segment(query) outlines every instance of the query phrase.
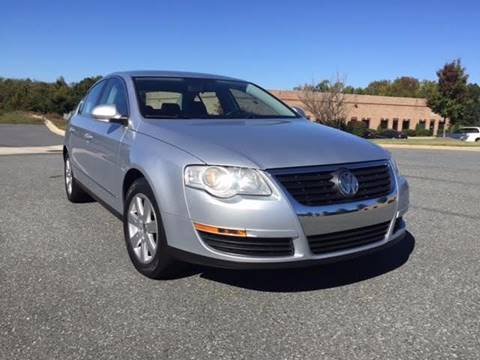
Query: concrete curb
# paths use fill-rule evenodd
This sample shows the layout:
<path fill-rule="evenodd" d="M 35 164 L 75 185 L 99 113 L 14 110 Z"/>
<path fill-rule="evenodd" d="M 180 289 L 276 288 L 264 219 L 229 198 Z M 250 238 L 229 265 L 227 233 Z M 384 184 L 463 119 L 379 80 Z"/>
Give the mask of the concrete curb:
<path fill-rule="evenodd" d="M 51 120 L 47 119 L 44 115 L 32 114 L 32 117 L 42 120 L 47 128 L 52 132 L 57 135 L 61 136 L 65 136 L 65 131 L 57 127 Z"/>
<path fill-rule="evenodd" d="M 15 155 L 38 154 L 57 154 L 62 152 L 63 146 L 61 145 L 56 145 L 52 146 L 46 146 L 24 147 L 0 147 L 0 156 L 5 155 Z"/>
<path fill-rule="evenodd" d="M 65 136 L 65 131 L 59 128 L 52 122 L 46 118 L 44 117 L 43 119 L 46 126 L 50 131 L 60 136 Z"/>
<path fill-rule="evenodd" d="M 480 146 L 474 146 L 470 147 L 466 146 L 446 146 L 440 145 L 436 146 L 424 145 L 412 145 L 390 144 L 382 144 L 376 143 L 380 146 L 386 148 L 400 149 L 433 150 L 438 150 L 461 151 L 465 151 L 480 152 Z"/>

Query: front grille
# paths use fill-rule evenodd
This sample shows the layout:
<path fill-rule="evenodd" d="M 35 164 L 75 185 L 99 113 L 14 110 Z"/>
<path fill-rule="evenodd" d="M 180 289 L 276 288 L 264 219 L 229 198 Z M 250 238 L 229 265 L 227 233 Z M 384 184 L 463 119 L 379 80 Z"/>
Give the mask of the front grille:
<path fill-rule="evenodd" d="M 198 232 L 205 244 L 214 249 L 222 252 L 239 255 L 262 257 L 276 257 L 289 256 L 293 255 L 294 251 L 293 243 L 291 238 L 267 238 L 245 237 L 224 236 L 224 235 L 213 234 L 199 231 Z"/>
<path fill-rule="evenodd" d="M 325 234 L 309 236 L 307 237 L 311 251 L 315 254 L 321 254 L 353 248 L 365 245 L 383 240 L 387 233 L 390 222 L 386 222 L 375 225 L 359 228 L 343 231 Z"/>
<path fill-rule="evenodd" d="M 392 189 L 392 185 L 390 169 L 387 164 L 381 164 L 377 165 L 366 165 L 352 167 L 346 166 L 357 178 L 359 185 L 358 193 L 351 197 L 345 197 L 338 191 L 333 181 L 335 171 L 343 166 L 333 169 L 330 166 L 328 170 L 320 170 L 312 168 L 300 172 L 292 171 L 273 170 L 272 172 L 276 178 L 297 202 L 309 206 L 315 206 L 335 204 L 377 198 L 388 195 Z"/>

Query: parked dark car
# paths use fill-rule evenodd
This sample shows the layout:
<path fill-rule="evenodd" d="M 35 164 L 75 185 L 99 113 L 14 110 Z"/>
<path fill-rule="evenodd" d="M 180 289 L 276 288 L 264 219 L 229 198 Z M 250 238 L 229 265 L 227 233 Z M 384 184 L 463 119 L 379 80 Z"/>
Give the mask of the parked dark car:
<path fill-rule="evenodd" d="M 365 132 L 360 136 L 367 139 L 372 139 L 376 138 L 377 134 L 376 131 L 372 130 L 365 130 Z"/>
<path fill-rule="evenodd" d="M 374 138 L 383 139 L 407 139 L 408 137 L 405 133 L 394 130 L 385 130 L 381 132 L 375 134 Z"/>

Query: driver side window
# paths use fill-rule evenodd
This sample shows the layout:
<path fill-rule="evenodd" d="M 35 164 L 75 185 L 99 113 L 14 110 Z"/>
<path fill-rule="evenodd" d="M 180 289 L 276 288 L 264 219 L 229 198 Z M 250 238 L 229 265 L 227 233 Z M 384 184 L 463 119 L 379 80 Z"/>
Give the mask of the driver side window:
<path fill-rule="evenodd" d="M 88 93 L 82 104 L 80 109 L 79 110 L 79 114 L 86 116 L 90 116 L 93 109 L 98 103 L 98 101 L 106 82 L 102 80 L 102 81 L 96 84 Z"/>

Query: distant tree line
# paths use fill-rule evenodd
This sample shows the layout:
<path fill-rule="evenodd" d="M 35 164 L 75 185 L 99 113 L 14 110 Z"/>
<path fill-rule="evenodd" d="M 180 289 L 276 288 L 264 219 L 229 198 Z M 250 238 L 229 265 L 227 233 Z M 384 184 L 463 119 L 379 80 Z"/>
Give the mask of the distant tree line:
<path fill-rule="evenodd" d="M 300 97 L 306 109 L 313 114 L 314 120 L 332 126 L 343 128 L 345 120 L 343 108 L 344 104 L 343 94 L 352 94 L 422 98 L 426 98 L 428 106 L 436 113 L 449 120 L 450 125 L 480 125 L 480 85 L 468 82 L 468 75 L 458 59 L 444 65 L 437 73 L 438 81 L 426 80 L 419 80 L 413 77 L 405 76 L 392 80 L 380 80 L 369 83 L 365 88 L 348 86 L 338 74 L 335 80 L 323 80 L 317 83 L 301 85 L 293 89 L 301 91 Z"/>
<path fill-rule="evenodd" d="M 343 94 L 350 94 L 426 98 L 428 105 L 433 111 L 450 120 L 450 124 L 456 124 L 469 125 L 480 124 L 480 88 L 478 84 L 468 82 L 468 75 L 460 60 L 454 60 L 437 71 L 437 81 L 427 80 L 419 80 L 413 77 L 405 76 L 392 80 L 381 80 L 373 81 L 364 88 L 348 86 L 338 74 L 335 80 L 323 80 L 315 84 L 307 84 L 294 88 L 303 92 L 302 99 L 307 109 L 314 114 L 316 120 L 337 127 L 342 127 L 345 116 Z M 44 82 L 27 79 L 14 79 L 0 78 L 0 112 L 17 111 L 28 111 L 40 113 L 55 113 L 62 115 L 71 111 L 100 76 L 86 77 L 78 82 L 68 84 L 62 76 L 54 82 Z"/>
<path fill-rule="evenodd" d="M 0 112 L 17 111 L 28 111 L 40 113 L 55 113 L 62 115 L 71 111 L 78 103 L 88 90 L 100 77 L 99 76 L 85 78 L 79 82 L 68 84 L 62 76 L 53 83 L 37 81 L 29 79 L 12 79 L 0 78 Z"/>
<path fill-rule="evenodd" d="M 355 94 L 366 95 L 385 96 L 407 97 L 420 98 L 425 98 L 435 90 L 436 82 L 431 80 L 419 80 L 413 77 L 404 76 L 393 80 L 378 80 L 370 82 L 366 87 L 355 87 L 345 84 L 343 91 L 346 94 Z M 331 80 L 323 80 L 315 85 L 316 90 L 321 92 L 326 91 L 331 87 Z M 299 90 L 303 87 L 299 86 L 294 89 Z"/>

